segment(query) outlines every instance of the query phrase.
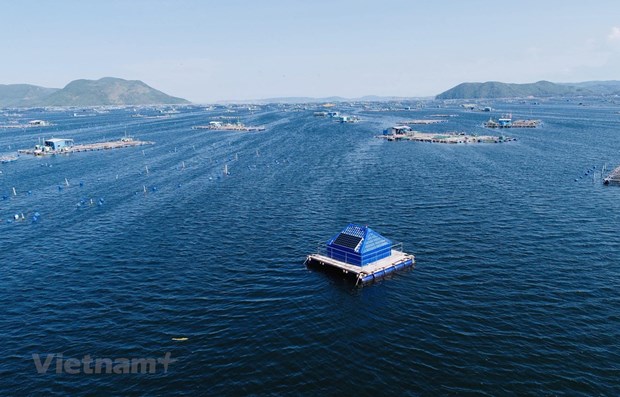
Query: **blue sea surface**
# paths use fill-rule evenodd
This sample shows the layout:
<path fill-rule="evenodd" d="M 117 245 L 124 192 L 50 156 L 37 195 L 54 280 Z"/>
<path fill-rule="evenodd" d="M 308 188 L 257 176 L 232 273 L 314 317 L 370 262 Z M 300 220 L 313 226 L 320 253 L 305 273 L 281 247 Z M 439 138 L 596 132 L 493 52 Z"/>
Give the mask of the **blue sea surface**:
<path fill-rule="evenodd" d="M 181 107 L 179 113 L 163 114 L 152 108 L 115 108 L 103 113 L 76 113 L 75 109 L 8 110 L 0 115 L 0 123 L 38 119 L 50 121 L 53 126 L 0 130 L 0 155 L 32 147 L 42 138 L 73 138 L 77 144 L 131 137 L 156 142 L 149 146 L 41 157 L 22 155 L 17 161 L 0 165 L 0 395 L 210 395 L 431 395 L 620 395 L 620 187 L 602 185 L 603 166 L 609 171 L 620 163 L 620 105 L 609 101 L 493 102 L 494 113 L 468 111 L 457 105 L 431 102 L 408 111 L 394 103 L 379 111 L 363 104 L 340 104 L 334 109 L 361 117 L 361 123 L 343 124 L 312 114 L 318 107 L 293 105 Z M 368 225 L 416 255 L 416 268 L 364 288 L 304 267 L 304 258 L 351 221 Z M 374 137 L 387 127 L 408 119 L 436 118 L 437 113 L 455 115 L 442 124 L 415 126 L 417 130 L 504 134 L 518 139 L 509 143 L 456 145 L 387 141 Z M 57 373 L 55 360 L 46 373 L 38 373 L 33 355 L 73 358 L 162 358 L 167 352 L 174 359 L 165 372 L 117 374 Z M 485 130 L 482 122 L 510 111 L 515 119 L 542 119 L 543 125 L 536 129 Z M 263 132 L 229 132 L 191 129 L 225 117 L 267 127 Z"/>

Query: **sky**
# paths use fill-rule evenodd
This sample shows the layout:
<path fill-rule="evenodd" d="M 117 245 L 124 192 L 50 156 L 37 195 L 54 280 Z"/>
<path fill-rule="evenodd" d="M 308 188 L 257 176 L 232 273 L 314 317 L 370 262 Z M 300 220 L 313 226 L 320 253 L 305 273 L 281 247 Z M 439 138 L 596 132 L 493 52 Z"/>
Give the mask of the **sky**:
<path fill-rule="evenodd" d="M 330 0 L 246 0 L 140 0 L 72 1 L 0 0 L 0 84 L 25 83 L 60 89 L 74 79 L 97 79 L 108 76 L 141 81 L 166 93 L 198 103 L 283 97 L 358 97 L 366 95 L 417 97 L 436 95 L 462 82 L 501 81 L 511 83 L 527 83 L 543 80 L 555 82 L 574 82 L 596 80 L 620 80 L 620 1 L 528 0 L 511 1 L 447 0 Z"/>

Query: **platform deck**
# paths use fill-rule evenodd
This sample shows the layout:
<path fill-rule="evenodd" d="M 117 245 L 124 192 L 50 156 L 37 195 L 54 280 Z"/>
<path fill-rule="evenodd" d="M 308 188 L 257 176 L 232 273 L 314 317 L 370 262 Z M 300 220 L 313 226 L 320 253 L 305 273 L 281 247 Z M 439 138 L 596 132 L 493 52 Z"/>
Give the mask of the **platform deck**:
<path fill-rule="evenodd" d="M 363 266 L 359 266 L 340 261 L 321 254 L 312 254 L 307 257 L 306 263 L 324 266 L 328 266 L 334 269 L 339 269 L 344 274 L 355 280 L 357 284 L 364 284 L 386 276 L 388 274 L 403 267 L 411 267 L 415 266 L 415 259 L 414 255 L 408 254 L 401 251 L 392 250 L 391 255 L 372 263 Z M 401 265 L 406 264 L 406 266 Z"/>

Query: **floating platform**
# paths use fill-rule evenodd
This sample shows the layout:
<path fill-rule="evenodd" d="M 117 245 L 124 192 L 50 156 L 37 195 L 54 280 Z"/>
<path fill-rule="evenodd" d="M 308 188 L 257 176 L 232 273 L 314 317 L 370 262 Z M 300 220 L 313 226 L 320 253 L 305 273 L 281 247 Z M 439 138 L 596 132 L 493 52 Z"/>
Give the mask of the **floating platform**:
<path fill-rule="evenodd" d="M 449 120 L 443 119 L 415 119 L 413 120 L 404 121 L 400 124 L 409 125 L 427 125 L 443 123 L 447 122 Z"/>
<path fill-rule="evenodd" d="M 447 144 L 461 144 L 484 143 L 502 143 L 517 140 L 514 138 L 505 136 L 475 135 L 469 135 L 462 132 L 430 133 L 424 133 L 416 131 L 400 131 L 396 133 L 386 133 L 376 137 L 392 141 L 410 141 Z"/>
<path fill-rule="evenodd" d="M 608 176 L 603 179 L 603 184 L 606 185 L 614 184 L 615 185 L 620 185 L 620 166 L 616 168 L 608 175 Z"/>
<path fill-rule="evenodd" d="M 0 156 L 0 163 L 4 164 L 7 163 L 12 162 L 17 160 L 19 158 L 16 156 L 8 155 L 6 156 Z"/>
<path fill-rule="evenodd" d="M 343 277 L 355 282 L 356 286 L 364 285 L 376 281 L 380 280 L 397 271 L 415 267 L 415 256 L 395 250 L 393 250 L 390 256 L 368 265 L 364 266 L 359 266 L 353 265 L 319 254 L 312 254 L 307 256 L 306 263 L 307 267 L 340 273 Z"/>
<path fill-rule="evenodd" d="M 402 251 L 402 244 L 393 244 L 392 242 L 366 226 L 362 226 L 354 224 L 350 224 L 325 244 L 320 244 L 317 253 L 311 254 L 307 256 L 305 263 L 308 268 L 320 270 L 341 276 L 355 283 L 356 286 L 362 286 L 380 280 L 397 271 L 415 267 L 415 256 Z"/>
<path fill-rule="evenodd" d="M 537 128 L 542 122 L 539 120 L 517 120 L 513 121 L 510 119 L 501 119 L 500 117 L 499 122 L 492 119 L 490 119 L 482 125 L 487 128 Z"/>
<path fill-rule="evenodd" d="M 67 146 L 61 148 L 56 150 L 47 150 L 43 148 L 27 149 L 18 150 L 18 153 L 38 156 L 49 155 L 74 153 L 75 152 L 81 152 L 105 150 L 139 146 L 155 144 L 153 143 L 155 142 L 135 140 L 130 138 L 123 138 L 123 139 L 116 141 L 99 142 L 95 143 Z"/>
<path fill-rule="evenodd" d="M 32 120 L 25 124 L 15 122 L 7 124 L 1 125 L 0 124 L 0 129 L 21 129 L 37 127 L 48 127 L 54 125 L 49 122 L 42 120 Z"/>
<path fill-rule="evenodd" d="M 206 125 L 201 125 L 192 127 L 192 129 L 200 129 L 222 131 L 232 131 L 249 132 L 264 131 L 266 127 L 260 126 L 246 126 L 241 123 L 224 123 L 213 121 Z"/>

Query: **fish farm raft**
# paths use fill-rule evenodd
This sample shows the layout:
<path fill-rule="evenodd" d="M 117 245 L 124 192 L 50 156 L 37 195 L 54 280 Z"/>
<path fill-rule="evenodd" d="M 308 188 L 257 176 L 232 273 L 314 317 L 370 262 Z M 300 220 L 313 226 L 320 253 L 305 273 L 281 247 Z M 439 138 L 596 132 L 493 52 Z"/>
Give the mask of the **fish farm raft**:
<path fill-rule="evenodd" d="M 615 168 L 608 176 L 603 179 L 603 183 L 606 185 L 614 184 L 615 185 L 620 185 L 620 165 L 619 167 Z"/>
<path fill-rule="evenodd" d="M 18 150 L 18 153 L 38 156 L 60 154 L 67 154 L 77 152 L 95 151 L 147 145 L 153 144 L 155 142 L 135 140 L 127 137 L 117 141 L 99 142 L 95 143 L 75 145 L 73 139 L 64 139 L 58 138 L 45 140 L 43 145 L 35 145 L 35 149 L 26 149 Z"/>
<path fill-rule="evenodd" d="M 260 131 L 264 131 L 266 127 L 260 126 L 247 126 L 240 122 L 234 123 L 224 123 L 217 121 L 212 121 L 207 125 L 203 125 L 193 126 L 192 129 L 197 130 L 202 130 L 229 131 L 253 132 Z"/>
<path fill-rule="evenodd" d="M 505 136 L 477 135 L 467 134 L 463 132 L 430 133 L 426 133 L 412 130 L 409 126 L 400 125 L 384 130 L 383 134 L 376 137 L 391 141 L 410 141 L 436 143 L 451 144 L 486 143 L 502 143 L 517 140 L 514 138 Z"/>
<path fill-rule="evenodd" d="M 325 243 L 320 244 L 316 253 L 308 255 L 305 262 L 308 268 L 317 269 L 343 276 L 344 278 L 354 282 L 356 286 L 362 286 L 372 282 L 380 280 L 397 271 L 415 267 L 415 256 L 402 251 L 402 244 L 394 244 L 388 239 L 366 226 L 357 225 L 352 223 L 348 225 L 340 232 Z"/>

